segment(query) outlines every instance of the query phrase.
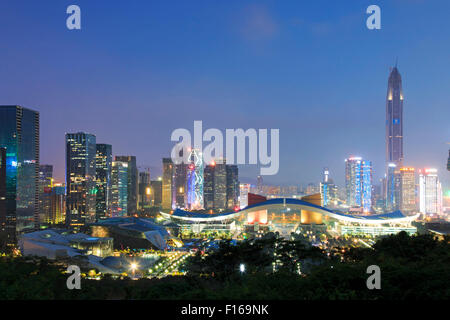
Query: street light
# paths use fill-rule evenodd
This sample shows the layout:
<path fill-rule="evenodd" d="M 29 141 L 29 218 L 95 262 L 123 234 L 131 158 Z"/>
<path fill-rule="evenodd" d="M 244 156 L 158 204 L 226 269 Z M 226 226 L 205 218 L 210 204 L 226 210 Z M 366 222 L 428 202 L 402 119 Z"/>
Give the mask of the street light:
<path fill-rule="evenodd" d="M 245 265 L 241 263 L 239 267 L 240 272 L 243 273 L 245 272 Z"/>

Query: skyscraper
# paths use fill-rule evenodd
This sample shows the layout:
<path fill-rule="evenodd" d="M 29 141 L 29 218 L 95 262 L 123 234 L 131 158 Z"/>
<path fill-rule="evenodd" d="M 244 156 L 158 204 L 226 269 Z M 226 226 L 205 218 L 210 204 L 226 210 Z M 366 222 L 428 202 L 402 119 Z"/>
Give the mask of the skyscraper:
<path fill-rule="evenodd" d="M 389 163 L 387 169 L 387 175 L 385 180 L 386 186 L 386 193 L 385 197 L 386 201 L 385 209 L 389 212 L 399 210 L 401 201 L 400 197 L 401 195 L 401 182 L 400 173 L 399 169 L 395 163 Z"/>
<path fill-rule="evenodd" d="M 51 190 L 53 186 L 53 166 L 44 164 L 39 166 L 39 221 L 40 225 L 48 224 L 50 220 L 51 210 Z"/>
<path fill-rule="evenodd" d="M 225 210 L 227 207 L 227 167 L 224 159 L 219 159 L 206 166 L 204 172 L 204 203 L 205 209 L 211 209 L 221 211 Z"/>
<path fill-rule="evenodd" d="M 391 69 L 388 81 L 388 85 L 386 101 L 386 163 L 394 163 L 399 169 L 403 164 L 404 157 L 403 152 L 403 100 L 404 98 L 402 88 L 402 81 L 401 76 L 396 66 Z"/>
<path fill-rule="evenodd" d="M 162 208 L 165 209 L 172 209 L 172 192 L 173 184 L 172 180 L 173 176 L 173 163 L 171 158 L 164 158 L 162 159 L 163 165 L 162 188 Z"/>
<path fill-rule="evenodd" d="M 204 167 L 202 153 L 195 149 L 192 149 L 189 159 L 190 163 L 187 169 L 187 187 L 186 185 L 187 194 L 186 192 L 187 199 L 186 203 L 188 208 L 197 210 L 199 209 L 203 209 L 204 205 Z"/>
<path fill-rule="evenodd" d="M 400 198 L 400 203 L 399 208 L 402 212 L 407 213 L 411 213 L 416 211 L 416 206 L 415 183 L 415 169 L 411 167 L 401 167 L 400 170 L 400 191 L 401 189 Z"/>
<path fill-rule="evenodd" d="M 361 207 L 365 213 L 370 212 L 372 207 L 372 166 L 371 161 L 365 160 L 359 157 L 351 157 L 345 160 L 346 164 L 346 183 L 347 205 L 354 207 Z"/>
<path fill-rule="evenodd" d="M 0 206 L 0 225 L 6 234 L 6 239 L 7 245 L 11 246 L 16 243 L 16 235 L 26 231 L 32 230 L 38 226 L 39 192 L 39 113 L 29 109 L 18 106 L 0 106 L 0 148 L 4 149 L 3 154 L 6 162 L 5 183 L 6 190 L 3 210 Z"/>
<path fill-rule="evenodd" d="M 450 171 L 450 149 L 449 151 L 449 155 L 447 163 L 447 170 Z"/>
<path fill-rule="evenodd" d="M 151 188 L 150 170 L 146 169 L 145 171 L 140 171 L 139 174 L 139 179 L 138 206 L 138 210 L 141 211 L 151 206 L 152 204 L 152 198 L 153 196 Z"/>
<path fill-rule="evenodd" d="M 334 183 L 334 182 L 329 176 L 329 172 L 328 168 L 324 168 L 324 172 L 323 173 L 324 175 L 323 182 L 320 183 L 320 190 L 322 202 L 322 206 L 326 206 L 335 205 L 337 200 L 337 191 L 338 193 L 337 187 Z"/>
<path fill-rule="evenodd" d="M 173 178 L 172 182 L 173 184 L 172 193 L 173 191 L 172 197 L 173 201 L 172 204 L 172 208 L 183 208 L 187 207 L 187 199 L 186 195 L 187 195 L 186 189 L 187 185 L 187 178 L 188 164 L 183 163 L 173 165 Z"/>
<path fill-rule="evenodd" d="M 128 184 L 127 188 L 128 192 L 128 202 L 127 209 L 129 215 L 133 215 L 137 213 L 137 205 L 138 183 L 138 172 L 136 160 L 136 156 L 115 156 L 115 161 L 127 162 L 128 166 Z"/>
<path fill-rule="evenodd" d="M 111 215 L 111 193 L 112 183 L 111 179 L 112 169 L 112 146 L 109 144 L 97 144 L 96 147 L 96 215 L 96 220 L 104 219 Z"/>
<path fill-rule="evenodd" d="M 238 173 L 238 165 L 226 165 L 226 193 L 227 209 L 234 209 L 239 208 L 239 197 L 240 193 Z"/>
<path fill-rule="evenodd" d="M 96 136 L 88 133 L 79 132 L 77 133 L 66 133 L 66 190 L 67 194 L 66 201 L 66 223 L 70 228 L 78 229 L 88 223 L 95 222 L 96 212 Z"/>
<path fill-rule="evenodd" d="M 152 198 L 151 196 L 152 202 L 152 206 L 160 206 L 162 202 L 162 180 L 152 180 L 151 183 L 151 188 Z"/>
<path fill-rule="evenodd" d="M 442 214 L 442 188 L 437 173 L 437 169 L 429 168 L 419 170 L 419 190 L 420 212 L 424 214 Z"/>
<path fill-rule="evenodd" d="M 121 217 L 131 215 L 128 210 L 128 203 L 129 205 L 128 196 L 129 194 L 128 189 L 129 183 L 128 172 L 129 174 L 128 166 L 128 162 L 124 161 L 112 161 L 112 171 L 111 178 L 112 182 L 112 186 L 111 213 L 111 217 Z"/>

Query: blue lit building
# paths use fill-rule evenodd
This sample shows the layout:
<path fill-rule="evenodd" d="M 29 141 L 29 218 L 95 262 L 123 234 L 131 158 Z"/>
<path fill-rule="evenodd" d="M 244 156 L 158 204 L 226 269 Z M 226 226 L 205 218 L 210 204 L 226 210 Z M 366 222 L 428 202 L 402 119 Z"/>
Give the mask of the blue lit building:
<path fill-rule="evenodd" d="M 32 230 L 38 226 L 39 196 L 39 112 L 19 106 L 0 106 L 0 148 L 3 148 L 4 163 L 6 166 L 4 184 L 5 188 L 4 201 L 4 205 L 0 207 L 0 221 L 1 231 L 6 232 L 7 242 L 8 245 L 15 245 L 18 234 Z"/>
<path fill-rule="evenodd" d="M 112 161 L 112 190 L 111 213 L 111 217 L 124 217 L 128 215 L 128 180 L 129 182 L 128 175 L 128 163 L 121 161 Z"/>
<path fill-rule="evenodd" d="M 346 164 L 346 185 L 347 205 L 354 207 L 361 207 L 364 213 L 370 212 L 372 207 L 372 165 L 371 161 L 365 160 L 359 157 L 351 157 L 345 160 Z"/>

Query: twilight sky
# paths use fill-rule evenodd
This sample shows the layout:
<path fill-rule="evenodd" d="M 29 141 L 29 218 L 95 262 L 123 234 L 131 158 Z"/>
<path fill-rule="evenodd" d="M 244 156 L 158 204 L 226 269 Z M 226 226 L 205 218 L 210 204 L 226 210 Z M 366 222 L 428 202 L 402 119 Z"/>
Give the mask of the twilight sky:
<path fill-rule="evenodd" d="M 280 169 L 278 175 L 265 177 L 265 181 L 280 184 L 305 184 L 320 181 L 323 167 L 328 166 L 332 176 L 339 185 L 344 184 L 344 158 L 353 154 L 373 161 L 376 181 L 383 175 L 385 156 L 385 100 L 389 68 L 398 56 L 398 67 L 403 79 L 405 164 L 416 167 L 437 167 L 446 191 L 450 186 L 450 173 L 445 169 L 450 141 L 450 46 L 449 1 L 392 0 L 314 1 L 161 1 L 51 0 L 45 1 L 3 0 L 0 4 L 0 59 L 2 78 L 0 82 L 0 104 L 18 104 L 41 112 L 41 163 L 54 164 L 57 178 L 64 180 L 64 133 L 84 131 L 96 134 L 97 142 L 113 144 L 113 154 L 136 154 L 139 166 L 151 166 L 153 178 L 160 174 L 161 158 L 169 155 L 173 144 L 170 140 L 171 132 L 178 127 L 193 130 L 193 120 L 202 120 L 205 128 L 280 128 Z M 81 6 L 82 30 L 72 32 L 66 28 L 66 9 L 71 3 Z M 370 3 L 381 6 L 381 30 L 367 30 L 365 10 Z M 260 170 L 253 166 L 242 166 L 240 176 L 254 178 Z"/>

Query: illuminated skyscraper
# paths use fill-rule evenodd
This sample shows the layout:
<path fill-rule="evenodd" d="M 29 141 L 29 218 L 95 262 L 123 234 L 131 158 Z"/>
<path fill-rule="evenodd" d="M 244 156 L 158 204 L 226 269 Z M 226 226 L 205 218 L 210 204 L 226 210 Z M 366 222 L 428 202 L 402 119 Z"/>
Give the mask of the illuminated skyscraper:
<path fill-rule="evenodd" d="M 96 185 L 97 189 L 96 196 L 96 220 L 104 219 L 111 215 L 111 190 L 112 184 L 111 180 L 112 162 L 112 146 L 108 144 L 96 144 Z"/>
<path fill-rule="evenodd" d="M 215 161 L 205 167 L 204 172 L 204 205 L 205 209 L 211 209 L 219 211 L 224 211 L 227 207 L 227 171 L 226 167 L 225 160 L 222 159 Z"/>
<path fill-rule="evenodd" d="M 172 192 L 173 184 L 172 180 L 173 176 L 173 163 L 171 158 L 164 158 L 162 159 L 163 165 L 162 188 L 162 208 L 165 209 L 172 209 Z"/>
<path fill-rule="evenodd" d="M 204 167 L 202 154 L 196 149 L 192 149 L 191 153 L 189 157 L 190 163 L 187 168 L 186 203 L 188 208 L 192 210 L 204 209 Z"/>
<path fill-rule="evenodd" d="M 96 136 L 88 133 L 78 132 L 80 133 L 70 133 L 66 134 L 66 190 L 67 194 L 66 201 L 66 223 L 70 228 L 78 229 L 88 223 L 95 222 L 96 212 Z"/>
<path fill-rule="evenodd" d="M 128 166 L 128 162 L 124 161 L 112 161 L 112 186 L 111 217 L 122 217 L 128 215 L 128 194 L 129 196 L 128 188 L 129 184 L 128 173 L 129 173 Z"/>
<path fill-rule="evenodd" d="M 390 212 L 393 211 L 399 210 L 401 201 L 400 199 L 401 193 L 401 184 L 400 173 L 399 169 L 395 163 L 389 163 L 388 166 L 386 180 L 385 178 L 386 186 L 386 193 L 385 197 L 386 201 L 386 210 Z"/>
<path fill-rule="evenodd" d="M 187 208 L 186 190 L 187 182 L 187 178 L 188 164 L 183 163 L 173 165 L 173 184 L 172 195 L 173 199 L 172 208 Z"/>
<path fill-rule="evenodd" d="M 152 206 L 161 206 L 162 200 L 162 180 L 152 180 L 151 183 L 151 189 L 152 197 L 151 195 L 152 202 Z"/>
<path fill-rule="evenodd" d="M 403 164 L 404 157 L 403 152 L 403 100 L 404 98 L 402 88 L 402 81 L 401 76 L 396 66 L 391 69 L 388 81 L 388 85 L 386 101 L 386 163 L 394 163 L 399 169 Z"/>
<path fill-rule="evenodd" d="M 53 165 L 40 165 L 39 168 L 39 219 L 40 225 L 47 224 L 51 222 L 51 192 L 53 185 Z"/>
<path fill-rule="evenodd" d="M 322 202 L 322 206 L 325 206 L 336 205 L 337 199 L 337 186 L 335 185 L 333 180 L 329 177 L 329 172 L 328 168 L 324 168 L 324 175 L 323 182 L 320 183 L 320 190 Z"/>
<path fill-rule="evenodd" d="M 39 207 L 39 113 L 29 109 L 18 106 L 0 106 L 0 148 L 4 148 L 3 153 L 6 159 L 6 176 L 3 183 L 6 187 L 5 201 L 3 208 L 0 208 L 0 226 L 5 234 L 6 244 L 10 246 L 16 243 L 16 235 L 28 231 L 32 230 L 38 226 L 39 216 L 38 217 Z"/>
<path fill-rule="evenodd" d="M 151 188 L 150 169 L 148 168 L 144 170 L 146 171 L 140 171 L 139 174 L 139 181 L 138 204 L 138 208 L 139 212 L 144 210 L 152 205 L 152 196 L 153 196 Z"/>
<path fill-rule="evenodd" d="M 234 209 L 234 210 L 239 208 L 239 198 L 240 190 L 239 186 L 238 169 L 238 165 L 226 165 L 226 194 L 227 208 L 230 209 Z"/>
<path fill-rule="evenodd" d="M 354 207 L 361 207 L 365 213 L 370 212 L 372 207 L 372 166 L 371 161 L 363 160 L 359 157 L 351 157 L 345 160 L 346 164 L 346 183 L 347 205 Z"/>
<path fill-rule="evenodd" d="M 411 213 L 417 210 L 416 205 L 415 182 L 415 168 L 401 167 L 400 170 L 400 191 L 401 189 L 400 198 L 400 204 L 399 206 L 401 211 L 405 213 Z"/>
<path fill-rule="evenodd" d="M 128 214 L 132 215 L 137 213 L 137 209 L 138 179 L 138 172 L 136 160 L 136 156 L 115 156 L 115 161 L 127 162 L 128 166 L 128 184 L 127 188 L 128 192 L 128 202 L 127 206 Z"/>
<path fill-rule="evenodd" d="M 424 214 L 442 214 L 442 188 L 437 173 L 437 169 L 425 169 L 419 170 L 419 188 L 420 208 L 420 212 Z"/>
<path fill-rule="evenodd" d="M 447 170 L 450 171 L 450 149 L 449 151 L 449 155 L 447 165 Z"/>
<path fill-rule="evenodd" d="M 239 185 L 240 191 L 239 199 L 240 207 L 242 209 L 248 206 L 248 194 L 250 190 L 250 184 L 241 184 Z"/>

